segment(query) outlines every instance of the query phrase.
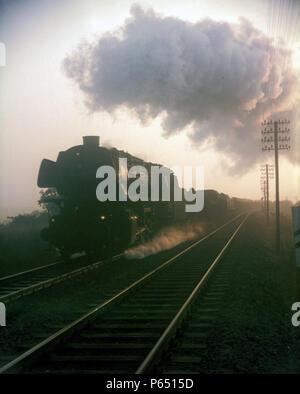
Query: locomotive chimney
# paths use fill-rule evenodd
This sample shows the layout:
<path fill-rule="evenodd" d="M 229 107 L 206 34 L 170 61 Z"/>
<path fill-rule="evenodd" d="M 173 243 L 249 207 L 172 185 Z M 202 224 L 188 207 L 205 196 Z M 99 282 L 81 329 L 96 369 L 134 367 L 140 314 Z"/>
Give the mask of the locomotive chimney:
<path fill-rule="evenodd" d="M 83 136 L 83 144 L 86 149 L 95 149 L 99 147 L 99 136 Z"/>

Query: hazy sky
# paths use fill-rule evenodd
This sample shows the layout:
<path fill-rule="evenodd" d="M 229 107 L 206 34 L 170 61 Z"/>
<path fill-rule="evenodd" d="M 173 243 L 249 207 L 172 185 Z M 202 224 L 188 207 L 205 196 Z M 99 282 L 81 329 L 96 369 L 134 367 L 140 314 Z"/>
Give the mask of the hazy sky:
<path fill-rule="evenodd" d="M 259 165 L 265 162 L 273 163 L 273 155 L 260 153 L 260 120 L 279 111 L 289 115 L 293 121 L 293 148 L 289 161 L 286 155 L 280 155 L 281 171 L 281 198 L 299 199 L 299 158 L 296 154 L 299 141 L 296 107 L 298 91 L 295 87 L 300 63 L 298 25 L 300 8 L 297 1 L 257 0 L 164 0 L 140 1 L 118 0 L 0 0 L 0 41 L 6 45 L 6 67 L 0 67 L 0 144 L 0 218 L 36 209 L 38 197 L 37 176 L 41 159 L 46 158 L 56 160 L 58 152 L 81 143 L 83 135 L 99 135 L 102 143 L 124 150 L 144 159 L 166 165 L 203 165 L 205 170 L 205 186 L 234 196 L 260 198 Z M 272 54 L 268 37 L 274 35 L 278 44 L 280 34 L 288 39 L 289 47 L 294 51 L 292 71 L 285 60 L 289 56 L 277 48 Z M 273 63 L 282 65 L 276 68 Z"/>

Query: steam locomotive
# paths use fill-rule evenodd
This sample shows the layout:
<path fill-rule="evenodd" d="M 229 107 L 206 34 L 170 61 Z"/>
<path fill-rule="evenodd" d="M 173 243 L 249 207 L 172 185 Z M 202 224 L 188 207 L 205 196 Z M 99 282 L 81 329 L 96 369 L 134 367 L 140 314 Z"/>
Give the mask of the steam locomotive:
<path fill-rule="evenodd" d="M 41 237 L 59 250 L 64 259 L 68 260 L 69 256 L 76 252 L 83 252 L 100 256 L 104 256 L 125 250 L 129 246 L 149 239 L 151 235 L 163 227 L 179 221 L 196 220 L 200 217 L 208 218 L 219 215 L 234 209 L 233 202 L 227 195 L 211 190 L 204 190 L 204 209 L 199 213 L 188 214 L 184 208 L 184 202 L 171 200 L 165 202 L 160 193 L 158 201 L 106 201 L 100 202 L 96 196 L 96 189 L 99 181 L 96 177 L 97 169 L 101 166 L 109 166 L 115 169 L 117 175 L 119 175 L 119 158 L 126 158 L 129 169 L 134 166 L 139 165 L 149 169 L 155 164 L 146 162 L 125 152 L 112 148 L 99 147 L 99 136 L 84 136 L 82 144 L 59 153 L 56 162 L 44 159 L 40 166 L 37 183 L 40 188 L 53 188 L 54 192 L 44 196 L 42 202 L 47 207 L 49 214 L 49 227 L 42 230 Z M 171 186 L 178 180 L 172 172 L 168 179 L 162 175 L 160 181 L 162 187 L 165 182 L 170 182 Z M 152 182 L 149 178 L 149 187 Z M 120 187 L 117 183 L 116 188 Z"/>

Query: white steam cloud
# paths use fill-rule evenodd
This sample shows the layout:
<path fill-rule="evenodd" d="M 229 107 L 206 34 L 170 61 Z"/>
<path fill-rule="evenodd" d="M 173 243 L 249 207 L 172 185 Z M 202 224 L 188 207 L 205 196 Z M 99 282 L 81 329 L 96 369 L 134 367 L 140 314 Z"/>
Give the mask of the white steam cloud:
<path fill-rule="evenodd" d="M 156 254 L 162 251 L 170 249 L 184 242 L 195 239 L 200 236 L 204 234 L 204 223 L 190 223 L 183 226 L 178 227 L 174 226 L 163 229 L 150 241 L 132 248 L 125 251 L 126 258 L 131 259 L 141 259 L 153 254 Z"/>
<path fill-rule="evenodd" d="M 69 77 L 74 80 L 85 94 L 86 104 L 91 111 L 106 111 L 110 113 L 123 106 L 136 113 L 142 123 L 161 116 L 165 137 L 182 131 L 189 125 L 189 136 L 196 147 L 208 140 L 213 143 L 217 150 L 225 152 L 233 162 L 232 171 L 242 173 L 251 167 L 260 158 L 260 123 L 264 114 L 265 119 L 272 114 L 292 110 L 295 104 L 296 86 L 297 79 L 290 66 L 292 53 L 282 48 L 272 48 L 272 41 L 245 19 L 241 18 L 239 24 L 232 24 L 205 19 L 194 24 L 172 17 L 163 17 L 150 10 L 144 10 L 136 5 L 131 8 L 131 16 L 118 31 L 105 34 L 93 43 L 84 42 L 69 56 L 64 61 L 64 69 Z"/>

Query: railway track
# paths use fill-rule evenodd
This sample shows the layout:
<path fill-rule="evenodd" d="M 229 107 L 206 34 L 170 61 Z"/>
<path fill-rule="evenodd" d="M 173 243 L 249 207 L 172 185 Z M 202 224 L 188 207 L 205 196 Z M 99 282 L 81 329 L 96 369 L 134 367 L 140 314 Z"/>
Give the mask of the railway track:
<path fill-rule="evenodd" d="M 182 328 L 202 290 L 208 282 L 223 256 L 241 229 L 249 215 L 240 215 L 191 245 L 100 305 L 95 305 L 91 311 L 1 367 L 0 373 L 22 372 L 27 373 L 148 373 L 158 368 L 176 335 Z M 209 323 L 209 314 L 215 311 L 216 302 L 224 293 L 224 284 L 220 283 L 201 307 L 204 319 L 198 321 L 192 336 L 194 340 L 186 347 L 194 350 L 203 348 L 204 329 Z M 175 368 L 174 364 L 170 369 Z"/>
<path fill-rule="evenodd" d="M 69 263 L 56 262 L 12 275 L 0 278 L 0 302 L 7 303 L 29 294 L 39 291 L 45 288 L 50 287 L 56 284 L 97 268 L 108 261 L 115 261 L 121 258 L 122 254 L 114 256 L 113 258 L 99 261 L 92 263 L 88 263 L 83 259 L 77 259 Z"/>
<path fill-rule="evenodd" d="M 59 261 L 49 264 L 4 277 L 0 277 L 0 302 L 7 303 L 27 295 L 55 285 L 56 284 L 97 268 L 103 265 L 104 263 L 116 261 L 123 257 L 125 254 L 119 254 L 111 258 L 91 263 L 87 263 L 85 259 L 79 258 L 75 259 L 67 264 Z"/>

